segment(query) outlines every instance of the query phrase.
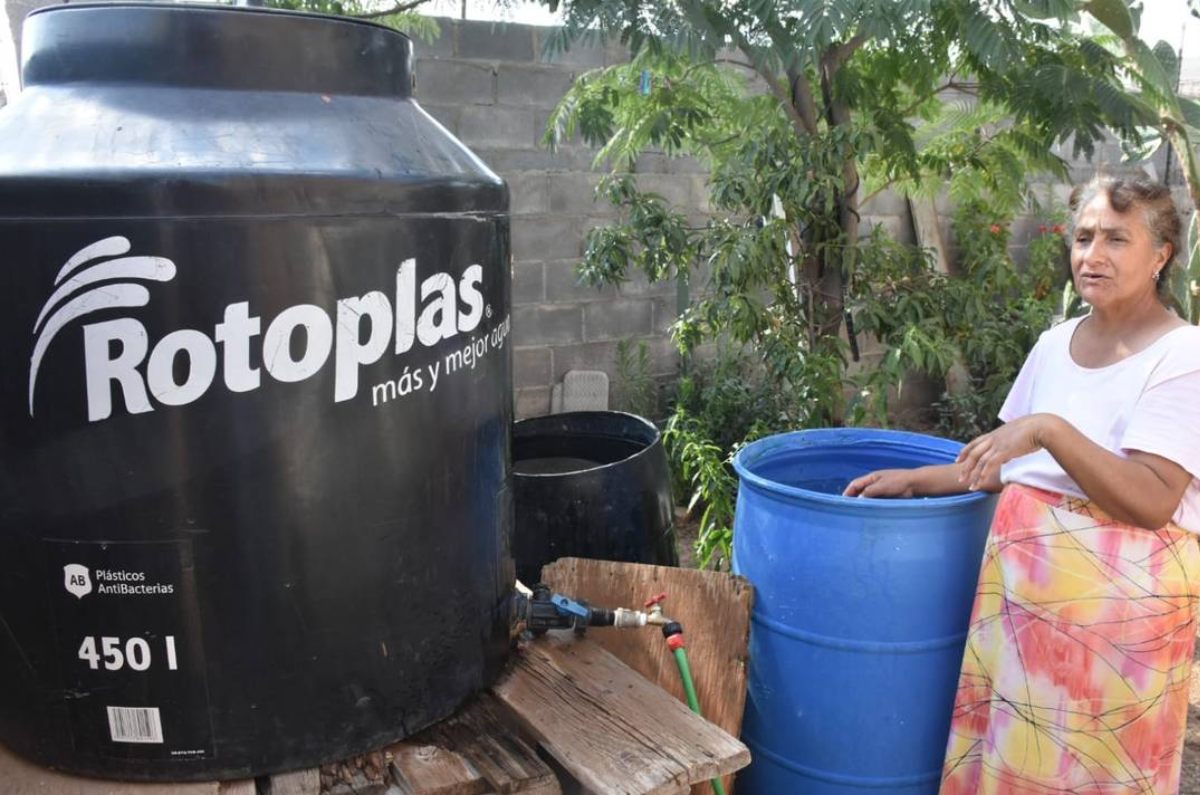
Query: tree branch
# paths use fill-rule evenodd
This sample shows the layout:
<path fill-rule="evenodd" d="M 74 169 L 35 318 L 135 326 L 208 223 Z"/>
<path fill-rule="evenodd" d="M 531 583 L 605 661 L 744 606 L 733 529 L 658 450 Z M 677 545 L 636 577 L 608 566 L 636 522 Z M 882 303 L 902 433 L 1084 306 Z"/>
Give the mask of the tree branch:
<path fill-rule="evenodd" d="M 879 194 L 891 188 L 896 184 L 897 180 L 890 179 L 873 191 L 863 197 L 858 203 L 858 207 L 863 207 Z M 997 135 L 989 138 L 983 138 L 971 151 L 972 158 L 977 155 L 1001 133 L 997 133 Z"/>
<path fill-rule="evenodd" d="M 826 106 L 827 119 L 831 126 L 838 126 L 849 122 L 850 111 L 843 100 L 834 100 L 834 82 L 837 73 L 844 64 L 869 39 L 865 33 L 858 33 L 847 41 L 832 47 L 820 55 L 819 75 Z"/>
<path fill-rule="evenodd" d="M 796 109 L 803 123 L 804 130 L 815 136 L 819 130 L 820 114 L 816 105 L 812 88 L 802 67 L 790 66 L 786 71 L 789 82 L 789 101 Z M 772 23 L 763 28 L 778 52 L 787 52 L 791 45 L 784 31 L 777 20 Z"/>
<path fill-rule="evenodd" d="M 849 40 L 833 48 L 822 57 L 823 62 L 828 57 L 831 76 L 860 48 L 867 42 L 868 36 L 863 33 L 858 33 Z"/>
<path fill-rule="evenodd" d="M 890 188 L 894 184 L 895 180 L 889 180 L 880 187 L 868 194 L 859 202 L 859 206 L 862 207 L 868 204 L 871 200 L 884 191 Z"/>
<path fill-rule="evenodd" d="M 802 70 L 790 69 L 788 75 L 791 86 L 791 97 L 805 123 L 805 127 L 809 130 L 810 134 L 816 134 L 818 127 L 818 113 L 812 89 L 807 76 Z"/>
<path fill-rule="evenodd" d="M 429 2 L 431 0 L 408 0 L 408 2 L 402 2 L 389 9 L 353 15 L 353 18 L 368 20 L 375 19 L 409 11 L 414 9 Z"/>
<path fill-rule="evenodd" d="M 755 64 L 755 71 L 767 84 L 772 93 L 779 101 L 792 122 L 794 128 L 801 134 L 815 134 L 816 130 L 815 124 L 811 127 L 793 103 L 791 93 L 770 70 L 764 65 L 759 65 L 751 44 L 739 30 L 733 33 L 738 49 L 747 55 L 748 59 Z"/>
<path fill-rule="evenodd" d="M 815 124 L 811 124 L 801 113 L 793 101 L 792 93 L 780 82 L 778 78 L 767 70 L 761 69 L 758 74 L 766 81 L 772 92 L 780 101 L 798 133 L 811 135 L 817 132 Z"/>
<path fill-rule="evenodd" d="M 942 92 L 950 90 L 958 90 L 971 95 L 977 96 L 977 86 L 966 83 L 960 83 L 952 80 L 919 98 L 907 107 L 900 111 L 899 116 L 905 118 L 915 111 L 926 102 Z"/>
<path fill-rule="evenodd" d="M 730 58 L 718 58 L 713 60 L 713 64 L 727 64 L 741 67 L 757 74 L 757 70 L 753 64 Z"/>

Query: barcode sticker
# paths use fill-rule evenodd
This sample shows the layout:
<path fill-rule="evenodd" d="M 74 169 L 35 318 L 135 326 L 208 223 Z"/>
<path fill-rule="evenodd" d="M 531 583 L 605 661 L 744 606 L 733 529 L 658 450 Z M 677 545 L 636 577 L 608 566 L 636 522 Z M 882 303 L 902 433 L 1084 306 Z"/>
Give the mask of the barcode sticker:
<path fill-rule="evenodd" d="M 159 708 L 124 707 L 108 706 L 107 710 L 112 742 L 163 744 L 162 727 Z"/>

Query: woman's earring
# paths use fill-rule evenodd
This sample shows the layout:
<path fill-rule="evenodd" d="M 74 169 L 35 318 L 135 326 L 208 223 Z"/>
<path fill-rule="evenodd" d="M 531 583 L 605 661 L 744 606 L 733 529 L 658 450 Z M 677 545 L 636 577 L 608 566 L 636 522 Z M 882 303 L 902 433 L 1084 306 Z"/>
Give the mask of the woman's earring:
<path fill-rule="evenodd" d="M 1156 282 L 1159 280 L 1160 276 L 1160 271 L 1155 271 L 1152 276 L 1152 280 Z"/>

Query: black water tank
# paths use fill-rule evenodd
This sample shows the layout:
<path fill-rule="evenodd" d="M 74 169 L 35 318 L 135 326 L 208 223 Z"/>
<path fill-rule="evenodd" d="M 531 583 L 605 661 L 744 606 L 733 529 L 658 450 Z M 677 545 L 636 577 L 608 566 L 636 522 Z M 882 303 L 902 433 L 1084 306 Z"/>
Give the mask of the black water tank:
<path fill-rule="evenodd" d="M 0 244 L 3 248 L 0 325 L 0 742 L 40 763 L 83 774 L 135 779 L 226 779 L 315 764 L 378 746 L 439 720 L 495 676 L 507 653 L 506 598 L 511 589 L 509 235 L 505 184 L 411 100 L 410 41 L 388 28 L 347 20 L 252 9 L 120 4 L 62 6 L 35 13 L 25 23 L 23 91 L 0 115 Z"/>
<path fill-rule="evenodd" d="M 542 566 L 563 556 L 678 566 L 669 467 L 660 431 L 643 417 L 615 411 L 586 411 L 529 418 L 516 423 L 513 432 L 515 526 L 512 545 L 517 577 L 526 585 L 539 582 Z"/>

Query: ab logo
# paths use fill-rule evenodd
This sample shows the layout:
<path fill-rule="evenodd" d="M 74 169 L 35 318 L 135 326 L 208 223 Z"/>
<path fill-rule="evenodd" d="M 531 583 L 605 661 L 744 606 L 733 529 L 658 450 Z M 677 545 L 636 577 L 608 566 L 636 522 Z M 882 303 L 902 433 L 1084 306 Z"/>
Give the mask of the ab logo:
<path fill-rule="evenodd" d="M 68 592 L 80 599 L 92 592 L 92 585 L 88 568 L 78 564 L 69 564 L 64 567 L 64 585 Z"/>

